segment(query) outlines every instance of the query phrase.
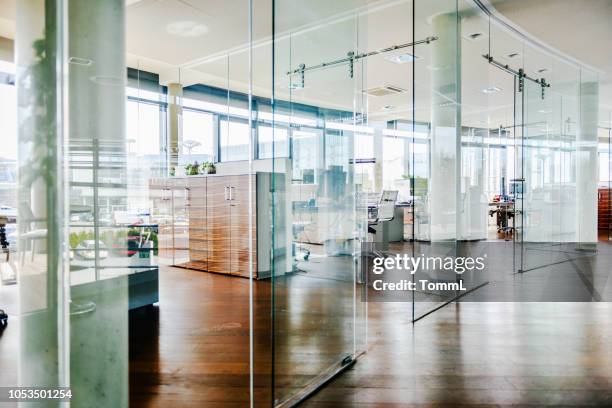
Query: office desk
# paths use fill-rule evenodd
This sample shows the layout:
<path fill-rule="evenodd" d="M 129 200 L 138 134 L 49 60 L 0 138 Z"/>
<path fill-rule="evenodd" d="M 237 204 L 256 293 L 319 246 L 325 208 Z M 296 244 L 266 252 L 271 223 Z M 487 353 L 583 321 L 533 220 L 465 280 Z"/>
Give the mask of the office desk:
<path fill-rule="evenodd" d="M 497 215 L 496 216 L 497 233 L 504 233 L 504 239 L 508 241 L 514 232 L 514 226 L 510 227 L 509 224 L 509 219 L 514 218 L 515 214 L 514 202 L 490 202 L 489 205 L 491 207 L 497 207 L 489 210 L 489 216 Z"/>

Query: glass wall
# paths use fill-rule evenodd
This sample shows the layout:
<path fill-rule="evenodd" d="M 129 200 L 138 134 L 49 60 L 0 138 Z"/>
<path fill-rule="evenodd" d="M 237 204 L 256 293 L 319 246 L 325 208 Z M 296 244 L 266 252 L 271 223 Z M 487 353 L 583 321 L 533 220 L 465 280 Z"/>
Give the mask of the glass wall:
<path fill-rule="evenodd" d="M 364 72 L 364 62 L 332 64 L 328 67 L 315 67 L 326 62 L 344 58 L 350 52 L 358 53 L 366 50 L 367 46 L 359 41 L 362 37 L 358 1 L 340 1 L 317 6 L 291 1 L 275 1 L 274 48 L 274 101 L 288 101 L 272 105 L 274 126 L 285 121 L 295 122 L 289 137 L 289 160 L 283 160 L 286 143 L 286 132 L 282 129 L 273 131 L 274 177 L 274 229 L 271 238 L 274 242 L 272 283 L 273 287 L 274 403 L 283 405 L 295 403 L 335 374 L 351 365 L 364 348 L 365 334 L 365 306 L 358 299 L 357 264 L 360 238 L 365 230 L 366 212 L 358 200 L 364 187 L 372 184 L 371 169 L 358 169 L 356 156 L 372 158 L 371 130 L 364 126 L 361 113 L 364 108 L 361 91 Z M 304 105 L 317 106 L 316 114 L 308 125 L 299 119 Z M 317 23 L 316 29 L 300 31 L 299 27 Z"/>
<path fill-rule="evenodd" d="M 15 51 L 9 56 L 0 40 L 0 120 L 3 125 L 3 148 L 0 157 L 0 223 L 7 238 L 8 262 L 0 263 L 2 307 L 20 322 L 6 333 L 18 353 L 0 353 L 0 366 L 10 368 L 1 385 L 72 386 L 74 406 L 168 405 L 176 396 L 149 390 L 171 384 L 184 392 L 194 379 L 205 390 L 197 402 L 260 406 L 287 406 L 299 402 L 327 380 L 351 366 L 367 348 L 367 302 L 362 297 L 362 242 L 379 242 L 370 213 L 384 192 L 396 192 L 394 237 L 385 246 L 386 255 L 398 253 L 455 256 L 481 251 L 483 242 L 498 241 L 514 249 L 514 271 L 527 272 L 589 253 L 597 239 L 610 241 L 611 113 L 598 117 L 599 79 L 596 73 L 537 46 L 464 0 L 379 2 L 342 0 L 324 3 L 287 0 L 233 2 L 208 13 L 190 2 L 58 1 L 17 1 Z M 401 308 L 414 322 L 456 298 L 457 292 L 415 292 Z M 469 291 L 485 283 L 480 277 L 429 270 L 427 279 L 445 283 L 461 279 Z M 180 16 L 208 19 L 206 25 L 185 25 Z M 239 191 L 235 184 L 240 177 L 255 178 Z M 214 259 L 215 246 L 230 250 Z"/>

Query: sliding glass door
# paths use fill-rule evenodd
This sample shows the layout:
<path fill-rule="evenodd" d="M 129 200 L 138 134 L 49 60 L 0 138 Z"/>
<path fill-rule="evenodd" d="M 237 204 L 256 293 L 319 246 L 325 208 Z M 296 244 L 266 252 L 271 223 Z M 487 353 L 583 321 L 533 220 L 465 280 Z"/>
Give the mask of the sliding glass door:
<path fill-rule="evenodd" d="M 280 124 L 273 124 L 274 187 L 273 238 L 274 242 L 273 301 L 273 374 L 274 404 L 282 406 L 294 403 L 310 393 L 332 376 L 351 365 L 363 347 L 365 335 L 365 307 L 358 297 L 357 270 L 360 227 L 365 227 L 366 208 L 358 208 L 356 183 L 354 158 L 356 131 L 359 127 L 362 67 L 358 61 L 326 64 L 349 57 L 358 51 L 358 17 L 354 2 L 342 1 L 317 5 L 280 0 L 275 2 L 274 51 L 274 118 L 290 122 L 288 158 L 283 147 L 286 143 L 285 133 Z M 297 27 L 311 27 L 306 29 L 294 31 Z"/>

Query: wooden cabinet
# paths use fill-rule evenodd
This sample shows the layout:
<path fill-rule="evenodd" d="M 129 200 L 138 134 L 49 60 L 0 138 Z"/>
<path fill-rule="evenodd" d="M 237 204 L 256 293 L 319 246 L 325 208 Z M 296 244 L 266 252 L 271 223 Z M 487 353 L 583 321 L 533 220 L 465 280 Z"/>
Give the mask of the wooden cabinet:
<path fill-rule="evenodd" d="M 208 260 L 209 244 L 207 214 L 207 179 L 202 179 L 193 183 L 189 179 L 186 186 L 187 192 L 187 198 L 186 203 L 188 223 L 188 259 L 185 266 L 192 268 L 205 270 L 208 266 Z"/>
<path fill-rule="evenodd" d="M 229 199 L 229 182 L 228 177 L 208 177 L 207 194 L 207 233 L 209 246 L 208 271 L 219 273 L 231 273 L 231 246 L 230 225 L 231 221 Z"/>
<path fill-rule="evenodd" d="M 249 277 L 249 189 L 250 187 L 253 195 L 252 199 L 253 205 L 251 209 L 252 225 L 253 270 L 257 272 L 257 266 L 256 247 L 257 249 L 256 232 L 256 178 L 248 175 L 230 176 L 230 189 L 229 193 L 230 213 L 231 267 L 232 274 Z"/>
<path fill-rule="evenodd" d="M 607 188 L 600 188 L 598 191 L 598 229 L 601 231 L 609 231 L 612 227 L 612 204 L 610 200 L 611 191 Z"/>
<path fill-rule="evenodd" d="M 259 173 L 242 175 L 219 175 L 184 177 L 151 180 L 151 188 L 152 206 L 162 208 L 158 203 L 165 203 L 170 210 L 155 210 L 165 215 L 158 217 L 160 222 L 164 222 L 164 241 L 167 251 L 173 251 L 171 265 L 218 273 L 249 277 L 249 248 L 252 250 L 253 269 L 255 278 L 269 275 L 269 262 L 258 262 L 258 256 L 269 256 L 270 252 L 266 234 L 270 234 L 269 224 L 271 207 L 270 173 Z M 249 245 L 249 228 L 252 228 L 252 246 Z M 264 229 L 258 232 L 258 220 Z M 258 234 L 263 238 L 259 243 Z M 167 236 L 169 232 L 173 234 L 171 238 Z"/>

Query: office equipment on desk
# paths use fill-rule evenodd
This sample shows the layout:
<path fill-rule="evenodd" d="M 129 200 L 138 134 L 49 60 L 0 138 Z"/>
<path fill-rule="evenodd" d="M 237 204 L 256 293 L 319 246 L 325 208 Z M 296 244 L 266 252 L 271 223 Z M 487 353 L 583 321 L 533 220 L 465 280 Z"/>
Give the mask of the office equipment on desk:
<path fill-rule="evenodd" d="M 509 225 L 509 220 L 514 218 L 515 214 L 514 201 L 494 201 L 489 203 L 489 206 L 494 208 L 489 210 L 489 216 L 496 216 L 496 221 L 498 237 L 502 238 L 509 241 L 514 233 L 514 227 Z"/>
<path fill-rule="evenodd" d="M 10 248 L 10 243 L 6 234 L 6 226 L 7 224 L 16 222 L 16 217 L 9 215 L 0 215 L 0 251 L 1 249 L 0 258 L 0 279 L 3 285 L 16 284 L 17 269 L 13 259 L 10 258 L 10 253 L 15 250 Z"/>

